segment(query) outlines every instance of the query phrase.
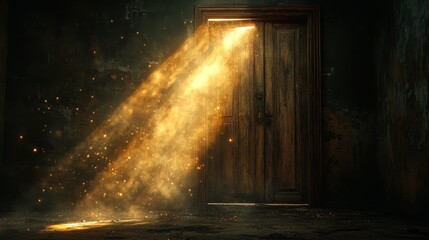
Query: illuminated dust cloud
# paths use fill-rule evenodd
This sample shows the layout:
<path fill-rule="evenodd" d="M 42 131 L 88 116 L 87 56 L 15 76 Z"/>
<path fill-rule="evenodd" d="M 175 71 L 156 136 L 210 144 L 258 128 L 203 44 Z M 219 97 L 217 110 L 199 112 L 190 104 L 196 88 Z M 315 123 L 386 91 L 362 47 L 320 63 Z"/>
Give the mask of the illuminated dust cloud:
<path fill-rule="evenodd" d="M 46 190 L 53 179 L 59 179 L 62 191 L 55 192 L 58 195 L 71 196 L 73 200 L 72 207 L 79 211 L 97 216 L 103 214 L 118 212 L 135 213 L 153 208 L 157 209 L 190 206 L 195 195 L 196 173 L 205 166 L 199 159 L 203 151 L 205 144 L 209 144 L 207 136 L 216 135 L 219 130 L 221 112 L 224 111 L 226 95 L 236 86 L 238 70 L 248 57 L 255 35 L 254 26 L 248 23 L 240 25 L 212 24 L 201 27 L 173 54 L 150 75 L 133 94 L 126 99 L 103 123 L 53 168 L 37 191 Z M 47 201 L 47 195 L 39 194 L 34 201 L 40 202 Z"/>

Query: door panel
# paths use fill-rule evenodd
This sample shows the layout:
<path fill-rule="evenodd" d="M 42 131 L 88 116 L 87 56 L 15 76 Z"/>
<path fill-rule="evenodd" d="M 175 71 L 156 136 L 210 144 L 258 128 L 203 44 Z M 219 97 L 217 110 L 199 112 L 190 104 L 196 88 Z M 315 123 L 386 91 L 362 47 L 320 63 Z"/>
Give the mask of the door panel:
<path fill-rule="evenodd" d="M 270 125 L 266 128 L 268 145 L 267 143 L 266 148 L 267 154 L 266 159 L 269 164 L 267 176 L 270 179 L 267 184 L 267 200 L 271 202 L 301 202 L 305 200 L 303 196 L 303 161 L 300 155 L 300 124 L 301 120 L 300 115 L 301 103 L 300 99 L 301 95 L 300 83 L 302 76 L 301 71 L 303 62 L 302 60 L 306 55 L 302 50 L 306 44 L 304 32 L 302 25 L 287 24 L 266 24 L 265 48 L 266 50 L 266 91 L 267 93 L 266 110 L 272 117 Z"/>
<path fill-rule="evenodd" d="M 306 55 L 306 38 L 303 25 L 295 24 L 280 24 L 260 21 L 256 23 L 256 28 L 251 44 L 240 46 L 236 53 L 245 52 L 250 56 L 246 62 L 240 58 L 233 59 L 230 64 L 231 69 L 229 78 L 235 83 L 235 89 L 216 89 L 218 97 L 215 105 L 220 108 L 219 115 L 212 121 L 219 121 L 222 127 L 215 139 L 215 143 L 209 147 L 207 158 L 207 202 L 276 202 L 285 203 L 306 201 L 303 170 L 305 165 L 302 160 L 300 152 L 300 103 L 301 96 L 300 84 L 303 73 Z"/>
<path fill-rule="evenodd" d="M 296 29 L 283 28 L 280 26 L 274 26 L 273 30 L 274 36 L 274 66 L 273 83 L 275 91 L 273 95 L 274 112 L 273 113 L 276 117 L 273 122 L 273 128 L 275 129 L 277 150 L 282 149 L 281 151 L 277 151 L 277 157 L 274 162 L 275 176 L 274 182 L 276 186 L 275 191 L 279 191 L 296 190 L 296 170 L 295 147 L 295 85 L 294 87 L 295 78 L 294 66 L 295 60 L 295 41 Z"/>
<path fill-rule="evenodd" d="M 229 81 L 233 81 L 234 88 L 224 89 L 214 89 L 217 93 L 217 103 L 215 107 L 219 108 L 218 115 L 211 121 L 219 121 L 221 126 L 221 130 L 215 138 L 215 144 L 209 147 L 208 156 L 208 200 L 211 202 L 217 202 L 258 201 L 258 195 L 255 189 L 257 188 L 257 182 L 263 175 L 262 169 L 258 169 L 260 177 L 257 177 L 257 159 L 261 160 L 261 156 L 257 157 L 256 148 L 257 144 L 256 140 L 255 109 L 254 95 L 255 89 L 255 81 L 254 46 L 256 34 L 254 34 L 248 45 L 240 45 L 233 55 L 248 54 L 246 59 L 238 57 L 233 59 L 228 63 L 230 70 L 227 77 Z M 224 23 L 210 23 L 213 24 L 226 24 Z M 262 198 L 264 194 L 260 194 Z"/>

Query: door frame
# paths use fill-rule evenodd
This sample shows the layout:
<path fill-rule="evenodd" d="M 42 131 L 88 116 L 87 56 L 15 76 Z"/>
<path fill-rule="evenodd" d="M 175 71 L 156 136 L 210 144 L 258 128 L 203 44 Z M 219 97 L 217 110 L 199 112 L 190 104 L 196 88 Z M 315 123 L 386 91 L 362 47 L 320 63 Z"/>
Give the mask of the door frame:
<path fill-rule="evenodd" d="M 210 19 L 223 18 L 254 20 L 294 20 L 298 19 L 304 22 L 307 28 L 308 44 L 307 84 L 304 90 L 307 95 L 308 107 L 308 113 L 307 120 L 301 124 L 307 129 L 302 137 L 305 143 L 303 147 L 307 149 L 305 152 L 308 163 L 307 175 L 308 181 L 307 197 L 309 205 L 315 207 L 320 206 L 322 197 L 321 192 L 323 186 L 322 169 L 321 136 L 321 99 L 320 32 L 320 9 L 318 5 L 312 4 L 294 4 L 262 5 L 254 4 L 250 5 L 206 4 L 201 4 L 195 6 L 195 30 Z M 207 206 L 207 189 L 206 170 L 207 145 L 205 145 L 202 156 L 200 156 L 200 165 L 203 166 L 196 174 L 196 192 L 195 199 L 197 207 L 204 208 Z"/>

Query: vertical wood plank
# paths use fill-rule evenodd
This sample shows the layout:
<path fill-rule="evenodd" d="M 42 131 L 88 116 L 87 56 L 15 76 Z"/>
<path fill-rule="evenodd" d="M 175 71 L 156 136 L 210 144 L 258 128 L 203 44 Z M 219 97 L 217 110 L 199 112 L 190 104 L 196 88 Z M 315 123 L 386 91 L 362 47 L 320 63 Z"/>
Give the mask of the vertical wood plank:
<path fill-rule="evenodd" d="M 238 157 L 236 160 L 238 173 L 237 176 L 237 194 L 242 196 L 244 200 L 252 197 L 250 196 L 255 194 L 255 175 L 256 171 L 255 148 L 255 137 L 254 133 L 255 129 L 254 118 L 254 88 L 253 75 L 254 71 L 253 56 L 253 41 L 248 45 L 241 45 L 237 51 L 238 54 L 249 54 L 248 59 L 239 57 L 237 58 L 238 70 L 238 78 L 239 84 L 237 87 L 238 92 L 237 96 L 238 102 L 238 106 L 237 113 L 238 117 L 237 132 L 238 136 L 236 136 L 238 143 Z"/>
<path fill-rule="evenodd" d="M 256 159 L 255 122 L 254 95 L 255 83 L 254 44 L 253 37 L 248 45 L 242 45 L 237 48 L 234 53 L 235 57 L 228 62 L 230 69 L 223 77 L 224 77 L 235 83 L 219 87 L 218 89 L 210 89 L 216 92 L 216 103 L 208 103 L 209 109 L 214 110 L 217 114 L 217 118 L 223 128 L 215 137 L 213 143 L 209 148 L 209 157 L 208 161 L 209 165 L 208 182 L 209 201 L 214 202 L 226 202 L 255 201 L 256 175 Z M 241 55 L 247 55 L 245 58 Z"/>
<path fill-rule="evenodd" d="M 231 71 L 225 73 L 224 78 L 233 83 L 220 86 L 218 91 L 216 108 L 218 113 L 218 118 L 222 125 L 221 134 L 217 140 L 218 142 L 217 155 L 219 168 L 219 180 L 216 182 L 218 191 L 217 197 L 217 201 L 227 201 L 233 195 L 235 186 L 234 177 L 235 172 L 234 169 L 235 148 L 233 140 L 235 139 L 234 132 L 235 123 L 233 121 L 234 103 L 233 99 L 235 90 L 230 86 L 235 86 L 237 67 L 233 61 L 232 64 Z"/>
<path fill-rule="evenodd" d="M 307 138 L 303 137 L 309 135 L 303 128 L 303 126 L 307 120 L 305 113 L 309 102 L 303 103 L 303 99 L 307 99 L 308 97 L 304 95 L 309 93 L 303 90 L 303 85 L 306 85 L 308 77 L 307 73 L 308 63 L 307 33 L 305 25 L 300 25 L 298 29 L 298 36 L 296 39 L 296 59 L 297 64 L 295 68 L 296 69 L 295 94 L 297 106 L 295 110 L 296 118 L 296 149 L 296 155 L 297 159 L 300 159 L 299 164 L 297 167 L 297 187 L 303 198 L 302 201 L 307 201 L 307 181 L 308 177 L 307 173 L 308 165 L 308 158 L 304 152 L 303 146 L 308 146 L 308 142 L 303 141 Z"/>
<path fill-rule="evenodd" d="M 264 46 L 265 52 L 264 56 L 265 68 L 265 112 L 269 114 L 273 114 L 274 109 L 273 102 L 273 72 L 275 71 L 273 63 L 273 50 L 272 46 L 273 42 L 272 30 L 272 24 L 268 23 L 265 23 L 265 34 L 264 32 L 265 39 Z M 273 202 L 273 160 L 276 156 L 276 153 L 271 149 L 275 149 L 275 142 L 273 141 L 274 135 L 273 128 L 269 127 L 265 129 L 265 167 L 266 165 L 265 174 L 265 198 L 266 202 Z M 276 116 L 272 115 L 272 120 L 275 120 Z"/>
<path fill-rule="evenodd" d="M 278 23 L 271 26 L 267 26 L 266 29 L 271 29 L 271 33 L 266 33 L 266 41 L 270 38 L 271 44 L 265 44 L 266 48 L 266 60 L 265 81 L 266 91 L 271 93 L 271 97 L 266 99 L 267 112 L 273 115 L 271 125 L 268 125 L 266 131 L 266 148 L 267 180 L 266 189 L 268 202 L 302 202 L 305 197 L 302 187 L 303 183 L 303 168 L 305 164 L 305 160 L 302 156 L 302 146 L 298 145 L 298 140 L 301 144 L 302 133 L 301 128 L 301 98 L 306 97 L 301 90 L 302 81 L 306 76 L 301 72 L 306 68 L 308 59 L 305 46 L 307 41 L 306 36 L 301 29 L 305 25 L 293 24 L 284 24 Z"/>
<path fill-rule="evenodd" d="M 275 169 L 275 191 L 296 190 L 296 167 L 295 144 L 295 110 L 296 106 L 295 101 L 295 47 L 296 29 L 280 25 L 275 25 L 274 30 L 274 63 L 276 70 L 272 79 L 275 90 L 274 97 L 274 102 L 275 109 L 273 114 L 276 116 L 273 128 L 275 128 L 277 145 L 277 156 L 274 163 Z"/>
<path fill-rule="evenodd" d="M 254 72 L 255 90 L 256 100 L 253 120 L 255 123 L 255 139 L 256 173 L 256 191 L 257 197 L 259 202 L 265 202 L 265 173 L 264 140 L 264 123 L 256 123 L 256 119 L 259 111 L 265 113 L 264 101 L 265 103 L 265 95 L 264 88 L 265 90 L 264 71 L 264 23 L 259 21 L 256 25 L 257 32 L 255 37 L 254 56 Z M 262 98 L 257 95 L 262 93 Z"/>

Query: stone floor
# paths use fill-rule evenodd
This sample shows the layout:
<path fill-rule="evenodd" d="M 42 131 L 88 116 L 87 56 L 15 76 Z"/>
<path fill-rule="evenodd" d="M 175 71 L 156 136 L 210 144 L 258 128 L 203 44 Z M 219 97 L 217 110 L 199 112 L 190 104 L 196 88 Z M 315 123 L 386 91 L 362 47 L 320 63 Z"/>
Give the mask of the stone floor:
<path fill-rule="evenodd" d="M 429 223 L 409 223 L 400 218 L 377 212 L 369 212 L 321 209 L 313 209 L 305 207 L 229 206 L 217 207 L 210 207 L 205 213 L 177 212 L 152 212 L 145 216 L 131 219 L 83 219 L 63 212 L 47 213 L 1 213 L 0 239 L 18 239 L 22 240 L 31 239 L 300 239 L 344 239 L 348 240 L 359 239 L 429 239 Z"/>

